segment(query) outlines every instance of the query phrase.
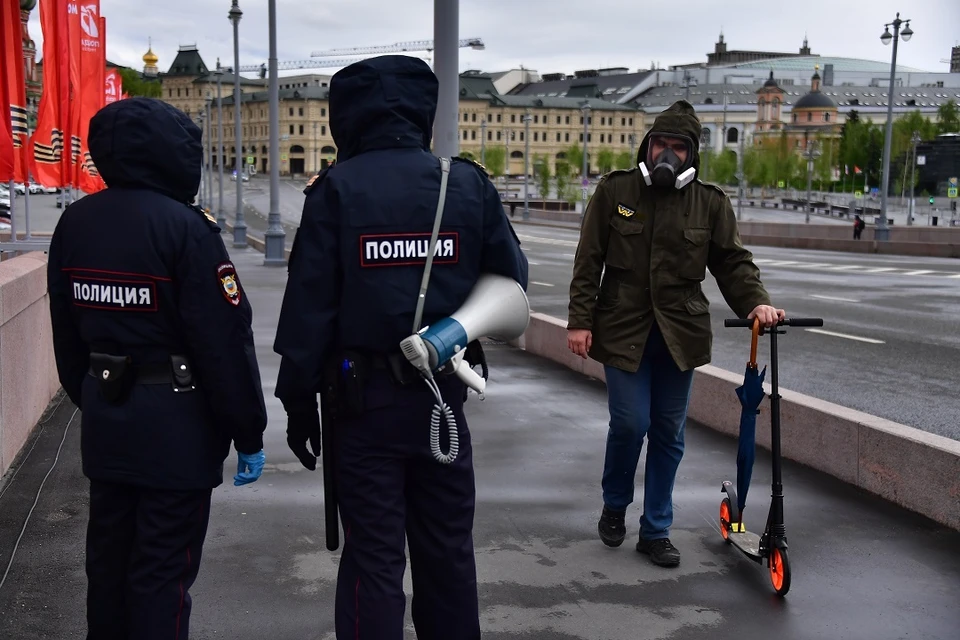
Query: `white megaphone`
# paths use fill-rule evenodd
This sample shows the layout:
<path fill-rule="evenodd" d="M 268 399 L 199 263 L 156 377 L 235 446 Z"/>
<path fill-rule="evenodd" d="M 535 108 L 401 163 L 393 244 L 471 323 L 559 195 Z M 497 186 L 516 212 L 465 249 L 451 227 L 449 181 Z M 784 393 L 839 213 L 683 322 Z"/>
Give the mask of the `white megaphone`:
<path fill-rule="evenodd" d="M 526 294 L 520 284 L 510 278 L 492 274 L 484 274 L 479 279 L 464 304 L 450 316 L 442 319 L 403 340 L 399 345 L 407 360 L 430 379 L 435 371 L 449 366 L 462 381 L 483 397 L 486 382 L 463 359 L 467 345 L 472 341 L 481 337 L 494 336 L 506 339 L 515 339 L 525 332 L 530 320 L 530 308 Z"/>

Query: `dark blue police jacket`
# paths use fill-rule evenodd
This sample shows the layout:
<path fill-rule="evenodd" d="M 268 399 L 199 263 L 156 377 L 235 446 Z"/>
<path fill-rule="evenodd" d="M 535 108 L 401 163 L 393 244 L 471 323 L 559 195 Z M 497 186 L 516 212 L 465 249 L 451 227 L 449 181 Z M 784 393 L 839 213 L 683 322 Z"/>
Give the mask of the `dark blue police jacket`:
<path fill-rule="evenodd" d="M 266 414 L 251 329 L 252 309 L 214 221 L 189 204 L 198 190 L 202 157 L 201 131 L 185 114 L 158 100 L 131 98 L 105 107 L 91 120 L 89 142 L 92 159 L 109 188 L 76 201 L 64 211 L 54 233 L 49 251 L 48 282 L 55 353 L 60 381 L 72 401 L 82 410 L 82 456 L 84 473 L 92 479 L 179 490 L 212 488 L 222 483 L 222 468 L 232 440 L 239 451 L 253 454 L 261 449 Z M 124 404 L 108 404 L 88 370 L 91 350 L 130 356 L 134 363 L 167 363 L 171 354 L 184 354 L 192 365 L 196 390 L 176 393 L 171 384 L 135 385 Z"/>
<path fill-rule="evenodd" d="M 315 406 L 325 360 L 341 349 L 378 354 L 399 353 L 399 342 L 410 335 L 440 191 L 441 171 L 439 159 L 429 151 L 437 103 L 438 81 L 424 61 L 404 56 L 382 56 L 354 64 L 335 74 L 330 89 L 330 129 L 338 150 L 336 165 L 325 170 L 310 184 L 289 264 L 289 273 L 274 349 L 282 358 L 275 394 L 289 411 L 298 406 Z M 450 315 L 463 304 L 482 272 L 500 274 L 527 286 L 528 266 L 495 188 L 482 168 L 467 160 L 452 161 L 441 228 L 425 302 L 423 326 Z"/>

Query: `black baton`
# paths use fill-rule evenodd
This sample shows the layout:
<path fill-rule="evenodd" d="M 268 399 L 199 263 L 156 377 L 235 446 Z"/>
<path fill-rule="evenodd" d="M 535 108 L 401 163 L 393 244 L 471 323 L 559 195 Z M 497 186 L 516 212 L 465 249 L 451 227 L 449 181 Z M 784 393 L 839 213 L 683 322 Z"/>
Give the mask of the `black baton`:
<path fill-rule="evenodd" d="M 320 396 L 321 426 L 322 468 L 323 474 L 326 545 L 328 550 L 335 551 L 339 548 L 339 529 L 338 510 L 335 475 L 335 429 L 334 422 L 330 415 L 328 403 L 324 398 L 325 393 Z"/>

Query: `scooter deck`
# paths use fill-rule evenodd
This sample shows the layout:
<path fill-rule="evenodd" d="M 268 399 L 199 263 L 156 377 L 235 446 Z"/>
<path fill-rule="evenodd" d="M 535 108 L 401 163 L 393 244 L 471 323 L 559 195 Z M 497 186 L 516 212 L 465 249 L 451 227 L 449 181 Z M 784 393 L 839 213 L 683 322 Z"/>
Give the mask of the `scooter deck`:
<path fill-rule="evenodd" d="M 739 548 L 747 554 L 760 557 L 760 536 L 754 533 L 748 532 L 728 532 L 728 539 Z"/>

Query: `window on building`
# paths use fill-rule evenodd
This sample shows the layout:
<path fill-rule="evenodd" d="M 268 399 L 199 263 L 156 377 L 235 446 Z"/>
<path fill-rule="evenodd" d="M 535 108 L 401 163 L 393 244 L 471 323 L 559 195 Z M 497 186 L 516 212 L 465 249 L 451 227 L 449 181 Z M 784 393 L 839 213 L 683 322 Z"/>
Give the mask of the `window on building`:
<path fill-rule="evenodd" d="M 626 126 L 626 118 L 621 118 L 621 126 Z"/>
<path fill-rule="evenodd" d="M 620 139 L 620 143 L 623 144 L 625 143 L 626 139 L 626 138 L 625 134 L 621 134 Z"/>
<path fill-rule="evenodd" d="M 808 122 L 812 121 L 813 118 L 811 117 L 813 116 L 812 112 L 808 112 L 807 116 L 807 120 Z"/>
<path fill-rule="evenodd" d="M 565 136 L 565 142 L 569 142 L 570 138 L 570 134 L 568 133 L 566 133 Z"/>
<path fill-rule="evenodd" d="M 464 122 L 468 122 L 469 120 L 469 115 L 468 113 L 464 113 L 463 116 L 463 120 Z"/>
<path fill-rule="evenodd" d="M 186 93 L 186 97 L 189 97 L 190 95 L 190 90 L 188 87 L 185 91 Z"/>
<path fill-rule="evenodd" d="M 289 125 L 289 134 L 292 135 L 294 134 L 294 125 Z"/>
<path fill-rule="evenodd" d="M 522 131 L 520 132 L 520 136 L 519 138 L 521 142 L 524 141 L 524 132 Z"/>
<path fill-rule="evenodd" d="M 606 125 L 606 117 L 602 117 L 601 120 L 601 126 Z"/>
<path fill-rule="evenodd" d="M 570 117 L 568 114 L 565 118 L 565 124 L 568 125 L 570 124 Z"/>
<path fill-rule="evenodd" d="M 299 125 L 299 135 L 303 135 L 304 133 L 304 125 Z"/>
<path fill-rule="evenodd" d="M 580 124 L 582 125 L 584 123 L 584 119 L 582 115 L 580 118 Z"/>
<path fill-rule="evenodd" d="M 474 113 L 472 115 L 472 122 L 476 122 L 477 120 L 477 115 L 478 114 Z"/>
<path fill-rule="evenodd" d="M 829 112 L 825 112 L 824 115 L 824 121 L 826 122 L 830 122 L 830 114 Z"/>
<path fill-rule="evenodd" d="M 592 133 L 588 133 L 587 140 L 588 144 L 590 142 L 592 142 Z"/>
<path fill-rule="evenodd" d="M 168 89 L 168 97 L 171 98 L 172 98 L 173 91 L 172 89 Z"/>
<path fill-rule="evenodd" d="M 181 97 L 181 91 L 178 87 L 177 92 L 177 96 L 178 98 Z"/>
<path fill-rule="evenodd" d="M 497 114 L 496 121 L 497 123 L 501 123 L 502 121 L 502 114 Z M 499 138 L 499 132 L 498 134 L 498 140 Z"/>
<path fill-rule="evenodd" d="M 583 135 L 583 133 L 580 133 L 579 136 L 579 140 L 582 144 L 584 138 Z"/>
<path fill-rule="evenodd" d="M 600 142 L 603 143 L 605 142 L 605 134 L 601 134 L 600 137 Z"/>
<path fill-rule="evenodd" d="M 738 143 L 739 137 L 739 131 L 735 128 L 731 128 L 727 133 L 727 143 L 731 143 L 735 144 Z"/>
<path fill-rule="evenodd" d="M 472 130 L 471 133 L 471 140 L 476 140 L 476 130 Z"/>
<path fill-rule="evenodd" d="M 321 135 L 326 136 L 327 134 L 326 126 L 325 125 L 321 125 Z"/>
<path fill-rule="evenodd" d="M 535 114 L 533 120 L 534 124 L 537 124 L 539 116 Z"/>
<path fill-rule="evenodd" d="M 515 123 L 516 121 L 516 114 L 511 114 L 511 123 Z"/>
<path fill-rule="evenodd" d="M 633 122 L 633 117 L 629 118 L 629 125 L 632 127 L 634 123 Z"/>
<path fill-rule="evenodd" d="M 325 108 L 321 108 L 321 117 L 326 117 L 326 110 Z M 324 86 L 326 86 L 325 84 Z"/>
<path fill-rule="evenodd" d="M 488 131 L 487 134 L 488 137 L 487 138 L 488 141 L 492 141 L 493 137 L 493 133 L 492 131 Z M 499 132 L 498 134 L 498 140 L 499 138 Z"/>
<path fill-rule="evenodd" d="M 463 132 L 463 139 L 465 142 L 468 138 L 468 133 L 465 129 Z"/>
<path fill-rule="evenodd" d="M 561 116 L 557 115 L 559 116 L 556 116 L 556 124 L 561 124 Z"/>
<path fill-rule="evenodd" d="M 304 114 L 304 111 L 303 107 L 299 107 L 298 110 L 298 114 L 301 118 Z"/>
<path fill-rule="evenodd" d="M 498 131 L 496 133 L 496 140 L 499 141 L 501 140 L 501 133 L 502 132 Z"/>
<path fill-rule="evenodd" d="M 562 133 L 558 132 L 556 134 L 556 142 L 561 142 L 561 134 Z"/>
<path fill-rule="evenodd" d="M 291 118 L 294 114 L 294 110 L 293 107 L 290 107 L 289 110 L 289 116 L 291 116 Z"/>

